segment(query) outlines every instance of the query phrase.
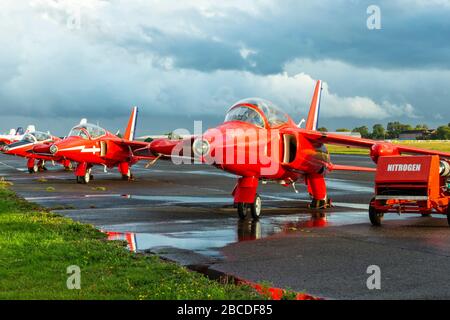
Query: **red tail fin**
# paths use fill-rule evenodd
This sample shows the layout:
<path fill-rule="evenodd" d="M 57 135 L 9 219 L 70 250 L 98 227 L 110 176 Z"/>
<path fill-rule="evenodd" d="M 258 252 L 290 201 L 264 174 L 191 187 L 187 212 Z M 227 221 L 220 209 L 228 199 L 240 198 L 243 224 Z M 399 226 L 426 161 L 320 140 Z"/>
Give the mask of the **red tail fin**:
<path fill-rule="evenodd" d="M 318 80 L 315 87 L 314 93 L 311 104 L 308 116 L 306 123 L 306 129 L 309 130 L 317 130 L 319 113 L 320 109 L 320 105 L 322 86 L 322 81 Z"/>
<path fill-rule="evenodd" d="M 132 110 L 124 136 L 123 138 L 126 140 L 134 140 L 135 134 L 135 130 L 137 121 L 138 109 L 137 107 L 133 107 Z"/>

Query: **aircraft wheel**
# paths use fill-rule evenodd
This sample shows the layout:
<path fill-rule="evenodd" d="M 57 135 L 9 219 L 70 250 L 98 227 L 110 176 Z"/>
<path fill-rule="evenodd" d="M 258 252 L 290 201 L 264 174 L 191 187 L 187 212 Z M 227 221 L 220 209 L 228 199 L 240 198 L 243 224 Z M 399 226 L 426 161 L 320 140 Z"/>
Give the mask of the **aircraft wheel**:
<path fill-rule="evenodd" d="M 376 208 L 375 208 L 372 203 L 373 201 L 372 199 L 369 209 L 369 218 L 373 226 L 381 226 L 382 221 L 385 213 L 377 212 Z"/>
<path fill-rule="evenodd" d="M 245 220 L 247 216 L 247 204 L 245 203 L 237 203 L 237 211 L 240 219 Z"/>
<path fill-rule="evenodd" d="M 39 167 L 36 163 L 33 167 L 28 168 L 28 172 L 31 174 L 37 173 L 39 171 Z"/>
<path fill-rule="evenodd" d="M 262 208 L 262 202 L 260 197 L 259 194 L 256 194 L 254 203 L 250 205 L 250 208 L 251 214 L 254 220 L 258 220 L 261 214 Z"/>
<path fill-rule="evenodd" d="M 131 174 L 131 170 L 129 169 L 127 173 L 128 174 L 122 174 L 122 180 L 127 181 L 131 181 L 133 179 L 133 175 Z"/>
<path fill-rule="evenodd" d="M 84 176 L 77 176 L 77 181 L 78 183 L 87 184 L 92 180 L 93 176 L 92 174 L 91 176 L 91 171 L 92 170 L 88 169 L 85 174 Z"/>

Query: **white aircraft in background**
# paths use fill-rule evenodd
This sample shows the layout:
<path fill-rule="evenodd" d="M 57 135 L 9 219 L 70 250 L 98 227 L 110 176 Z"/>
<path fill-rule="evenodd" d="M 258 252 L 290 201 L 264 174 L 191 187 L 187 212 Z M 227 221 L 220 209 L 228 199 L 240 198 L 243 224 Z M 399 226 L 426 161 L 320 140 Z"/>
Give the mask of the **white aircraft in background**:
<path fill-rule="evenodd" d="M 25 134 L 35 132 L 36 130 L 34 125 L 28 125 L 26 132 L 22 127 L 18 127 L 17 129 L 12 129 L 6 134 L 0 135 L 0 145 L 10 144 L 14 142 L 21 141 Z"/>

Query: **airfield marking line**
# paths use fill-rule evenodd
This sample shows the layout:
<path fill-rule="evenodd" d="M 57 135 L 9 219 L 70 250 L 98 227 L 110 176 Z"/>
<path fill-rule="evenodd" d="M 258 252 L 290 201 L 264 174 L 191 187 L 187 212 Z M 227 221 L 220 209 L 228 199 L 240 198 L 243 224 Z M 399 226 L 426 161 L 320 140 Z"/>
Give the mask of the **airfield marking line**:
<path fill-rule="evenodd" d="M 1 164 L 5 166 L 21 172 L 21 170 L 20 169 L 7 164 L 1 161 L 0 160 L 0 164 Z"/>

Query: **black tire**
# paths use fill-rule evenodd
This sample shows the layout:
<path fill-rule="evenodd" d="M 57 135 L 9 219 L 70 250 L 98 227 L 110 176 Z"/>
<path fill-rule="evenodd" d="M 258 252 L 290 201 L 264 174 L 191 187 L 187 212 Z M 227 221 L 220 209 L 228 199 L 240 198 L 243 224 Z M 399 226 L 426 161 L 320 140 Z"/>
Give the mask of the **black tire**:
<path fill-rule="evenodd" d="M 246 203 L 237 203 L 237 210 L 239 218 L 242 220 L 246 219 L 247 215 L 247 208 L 248 208 Z"/>
<path fill-rule="evenodd" d="M 369 207 L 369 218 L 373 226 L 381 226 L 384 215 L 384 213 L 379 212 L 378 213 L 376 209 L 372 204 L 372 200 L 371 203 Z"/>
<path fill-rule="evenodd" d="M 432 215 L 428 213 L 422 213 L 421 216 L 424 217 L 429 217 Z"/>
<path fill-rule="evenodd" d="M 447 212 L 447 220 L 450 227 L 450 205 L 448 205 Z"/>
<path fill-rule="evenodd" d="M 72 171 L 73 170 L 73 166 L 72 162 L 69 162 L 69 165 L 64 167 L 65 170 L 68 171 Z"/>
<path fill-rule="evenodd" d="M 250 210 L 252 217 L 254 220 L 258 220 L 261 214 L 262 208 L 262 203 L 259 194 L 256 194 L 255 198 L 254 203 L 250 205 Z"/>
<path fill-rule="evenodd" d="M 129 181 L 133 180 L 133 176 L 130 169 L 129 168 L 127 174 L 122 174 L 122 180 L 127 181 Z"/>
<path fill-rule="evenodd" d="M 87 184 L 93 179 L 93 175 L 90 174 L 90 170 L 87 170 L 84 176 L 77 176 L 77 183 L 86 184 Z"/>
<path fill-rule="evenodd" d="M 28 172 L 31 174 L 37 173 L 39 171 L 39 167 L 36 163 L 33 167 L 29 168 L 28 167 Z"/>

